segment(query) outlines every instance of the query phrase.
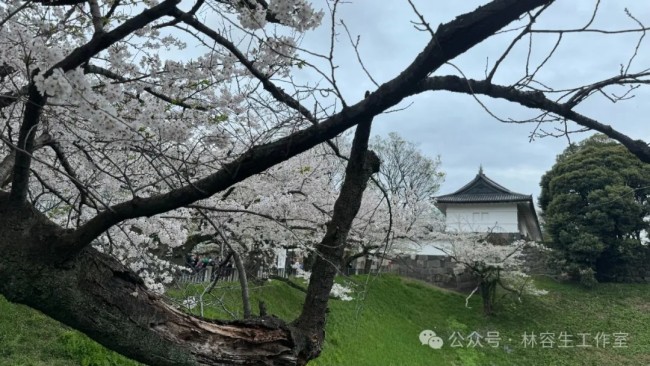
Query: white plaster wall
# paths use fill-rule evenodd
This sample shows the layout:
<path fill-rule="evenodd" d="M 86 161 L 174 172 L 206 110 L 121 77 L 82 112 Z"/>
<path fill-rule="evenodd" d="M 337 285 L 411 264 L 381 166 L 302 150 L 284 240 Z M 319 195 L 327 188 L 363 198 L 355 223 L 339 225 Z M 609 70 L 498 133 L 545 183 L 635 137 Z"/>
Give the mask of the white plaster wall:
<path fill-rule="evenodd" d="M 486 231 L 509 233 L 519 233 L 519 228 L 517 214 L 517 207 L 515 203 L 503 203 L 499 204 L 476 204 L 448 205 L 446 212 L 446 224 L 447 230 L 455 230 L 471 232 L 488 232 Z"/>
<path fill-rule="evenodd" d="M 415 253 L 419 255 L 447 255 L 447 252 L 449 252 L 452 245 L 448 242 L 438 240 L 436 241 L 422 244 L 420 248 Z"/>

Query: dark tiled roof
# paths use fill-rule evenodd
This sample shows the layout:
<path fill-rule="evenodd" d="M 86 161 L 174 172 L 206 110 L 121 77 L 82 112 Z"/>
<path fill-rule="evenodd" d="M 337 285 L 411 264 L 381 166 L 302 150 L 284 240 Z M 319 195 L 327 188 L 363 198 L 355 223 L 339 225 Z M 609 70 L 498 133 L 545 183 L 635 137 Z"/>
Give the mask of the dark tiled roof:
<path fill-rule="evenodd" d="M 527 195 L 511 191 L 502 186 L 485 176 L 481 169 L 473 180 L 455 192 L 450 194 L 439 196 L 436 199 L 438 203 L 473 203 L 496 202 L 509 202 L 528 201 L 532 202 L 532 195 Z"/>
<path fill-rule="evenodd" d="M 457 196 L 453 195 L 440 196 L 437 198 L 437 202 L 442 203 L 477 203 L 500 202 L 516 202 L 532 200 L 532 196 L 528 195 L 512 194 L 481 194 L 463 195 Z"/>

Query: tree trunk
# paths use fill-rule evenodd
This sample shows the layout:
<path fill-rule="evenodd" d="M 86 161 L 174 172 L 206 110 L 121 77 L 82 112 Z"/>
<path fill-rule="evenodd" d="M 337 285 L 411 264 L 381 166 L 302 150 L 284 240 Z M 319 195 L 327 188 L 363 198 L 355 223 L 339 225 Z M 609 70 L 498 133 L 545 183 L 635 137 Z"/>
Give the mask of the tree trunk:
<path fill-rule="evenodd" d="M 135 360 L 153 365 L 218 365 L 225 364 L 268 365 L 294 365 L 298 363 L 303 349 L 309 342 L 299 330 L 276 318 L 267 317 L 235 321 L 210 321 L 189 316 L 165 303 L 160 297 L 148 291 L 141 280 L 132 272 L 109 256 L 89 247 L 70 259 L 60 262 L 53 248 L 59 245 L 64 231 L 53 224 L 44 216 L 29 207 L 17 207 L 8 203 L 6 193 L 0 193 L 0 216 L 6 220 L 0 228 L 0 292 L 10 301 L 28 305 L 59 321 L 83 332 L 107 347 Z"/>
<path fill-rule="evenodd" d="M 353 221 L 360 207 L 363 192 L 371 175 L 379 171 L 379 158 L 371 151 L 367 150 L 368 139 L 370 134 L 371 120 L 359 122 L 355 135 L 345 177 L 340 194 L 335 203 L 332 219 L 328 224 L 325 236 L 320 244 L 316 248 L 316 258 L 314 263 L 307 294 L 301 314 L 293 324 L 305 331 L 312 341 L 310 358 L 316 358 L 320 353 L 325 335 L 325 327 L 328 299 L 336 275 L 343 261 L 346 247 L 347 237 Z"/>
<path fill-rule="evenodd" d="M 233 254 L 233 258 L 238 272 L 239 281 L 241 289 L 243 312 L 244 318 L 251 318 L 251 309 L 249 291 L 248 283 L 248 279 L 246 271 L 240 255 L 230 247 Z"/>
<path fill-rule="evenodd" d="M 496 293 L 496 281 L 483 281 L 479 284 L 482 299 L 484 315 L 492 315 L 494 310 L 494 305 Z"/>
<path fill-rule="evenodd" d="M 369 274 L 371 271 L 373 262 L 372 258 L 369 254 L 365 256 L 364 267 L 364 274 Z"/>
<path fill-rule="evenodd" d="M 379 160 L 373 152 L 367 153 L 367 142 L 370 130 L 370 121 L 359 124 L 341 193 L 335 204 L 334 213 L 323 240 L 320 244 L 303 310 L 299 318 L 291 325 L 273 317 L 262 317 L 237 321 L 206 320 L 190 316 L 167 304 L 158 296 L 148 291 L 139 277 L 108 255 L 88 246 L 71 257 L 59 249 L 68 247 L 71 236 L 27 203 L 10 200 L 9 194 L 0 191 L 0 215 L 5 221 L 0 231 L 0 292 L 10 301 L 24 304 L 82 332 L 109 348 L 135 360 L 154 365 L 303 365 L 320 354 L 322 347 L 328 298 L 338 268 L 342 262 L 347 235 L 358 210 L 369 177 L 379 169 Z M 245 273 L 242 265 L 238 272 Z"/>

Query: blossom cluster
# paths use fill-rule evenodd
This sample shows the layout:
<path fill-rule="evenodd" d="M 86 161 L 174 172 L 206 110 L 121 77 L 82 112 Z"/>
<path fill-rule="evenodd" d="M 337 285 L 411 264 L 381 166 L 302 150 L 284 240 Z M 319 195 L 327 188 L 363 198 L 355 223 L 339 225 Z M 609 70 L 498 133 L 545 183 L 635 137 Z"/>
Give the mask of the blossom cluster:
<path fill-rule="evenodd" d="M 267 23 L 267 17 L 270 16 L 283 25 L 291 27 L 301 32 L 316 28 L 321 22 L 324 14 L 323 11 L 316 11 L 306 0 L 271 0 L 268 5 L 268 9 L 264 8 L 261 4 L 257 3 L 251 8 L 250 4 L 242 2 L 239 8 L 238 20 L 244 28 L 253 30 L 263 28 Z"/>
<path fill-rule="evenodd" d="M 522 240 L 509 241 L 504 243 L 494 243 L 489 239 L 489 234 L 483 233 L 468 232 L 457 230 L 451 230 L 434 234 L 438 247 L 456 262 L 455 273 L 460 274 L 467 271 L 482 278 L 499 279 L 520 292 L 533 295 L 546 295 L 547 291 L 538 289 L 531 280 L 530 276 L 524 272 L 526 265 L 525 249 L 530 248 L 542 248 L 539 243 Z"/>
<path fill-rule="evenodd" d="M 330 291 L 330 296 L 331 296 L 343 301 L 349 301 L 353 300 L 352 293 L 355 291 L 350 287 L 346 286 L 339 283 L 334 283 Z M 311 272 L 303 270 L 299 268 L 296 268 L 296 277 L 304 280 L 309 283 L 311 276 Z"/>

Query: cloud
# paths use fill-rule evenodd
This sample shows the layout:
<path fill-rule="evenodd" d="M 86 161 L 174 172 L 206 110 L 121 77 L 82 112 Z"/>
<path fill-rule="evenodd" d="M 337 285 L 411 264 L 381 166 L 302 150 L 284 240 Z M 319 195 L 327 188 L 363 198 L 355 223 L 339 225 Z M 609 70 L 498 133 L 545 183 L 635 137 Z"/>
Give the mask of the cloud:
<path fill-rule="evenodd" d="M 381 136 L 395 130 L 406 139 L 418 143 L 421 149 L 430 156 L 440 155 L 447 178 L 441 189 L 441 194 L 454 191 L 473 178 L 481 163 L 487 175 L 511 190 L 538 196 L 540 176 L 553 165 L 555 158 L 568 144 L 568 139 L 547 137 L 530 142 L 530 135 L 537 126 L 533 124 L 506 124 L 496 121 L 472 97 L 444 92 L 434 92 L 414 97 L 401 103 L 401 107 L 414 103 L 404 111 L 382 115 L 376 118 L 373 131 Z M 380 84 L 392 78 L 411 62 L 429 40 L 429 33 L 415 30 L 411 22 L 418 19 L 406 1 L 384 1 L 380 2 L 356 2 L 343 4 L 338 14 L 349 28 L 354 39 L 361 35 L 359 51 L 366 67 Z M 615 35 L 566 33 L 554 56 L 538 74 L 538 79 L 556 88 L 570 88 L 617 75 L 622 64 L 626 66 L 639 38 L 638 34 Z M 643 103 L 650 95 L 640 90 L 637 98 L 614 104 L 605 98 L 594 96 L 576 110 L 591 117 L 613 125 L 636 138 L 649 138 L 650 126 L 645 120 L 650 113 L 650 103 Z M 361 99 L 365 91 L 376 89 L 356 61 L 356 56 L 343 29 L 339 29 L 335 52 L 337 80 L 344 95 L 354 103 Z M 516 31 L 492 37 L 453 61 L 468 77 L 482 78 L 514 37 Z M 535 28 L 569 29 L 584 26 L 592 16 L 594 1 L 558 1 L 536 22 Z M 626 7 L 642 22 L 650 25 L 650 8 L 643 2 L 632 0 L 601 1 L 600 10 L 592 26 L 604 29 L 634 28 L 635 22 L 624 13 Z M 421 0 L 414 2 L 435 30 L 440 22 L 446 22 L 465 12 L 472 10 L 487 1 L 464 1 L 434 2 Z M 525 74 L 528 43 L 524 42 L 514 48 L 495 77 L 495 82 L 510 83 L 520 79 Z M 503 118 L 529 118 L 539 113 L 510 103 L 479 97 L 493 113 Z M 529 69 L 534 69 L 555 45 L 557 33 L 534 36 Z M 305 38 L 302 47 L 329 52 L 329 26 L 325 26 Z M 644 39 L 630 70 L 639 71 L 650 64 L 648 41 Z M 436 74 L 459 74 L 454 68 L 448 66 L 440 69 Z M 564 126 L 557 124 L 540 127 L 551 132 Z M 574 142 L 590 135 L 584 133 L 570 136 Z M 569 129 L 578 128 L 570 122 Z M 621 94 L 625 91 L 612 89 Z"/>

